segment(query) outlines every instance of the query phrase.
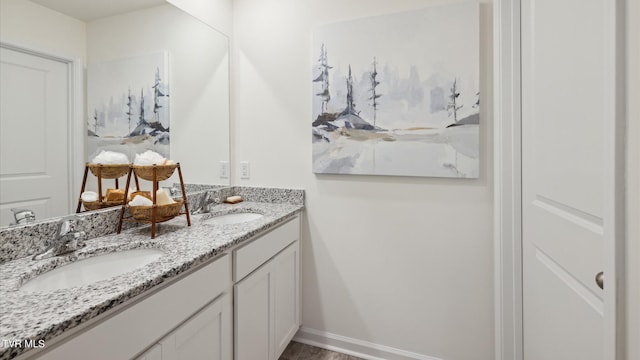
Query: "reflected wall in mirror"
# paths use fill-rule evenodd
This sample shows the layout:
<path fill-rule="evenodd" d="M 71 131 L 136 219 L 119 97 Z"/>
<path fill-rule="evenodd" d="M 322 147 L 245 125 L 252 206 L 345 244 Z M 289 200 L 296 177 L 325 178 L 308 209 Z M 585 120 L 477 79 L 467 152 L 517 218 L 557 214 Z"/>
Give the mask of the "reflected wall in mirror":
<path fill-rule="evenodd" d="M 10 208 L 29 208 L 35 211 L 38 220 L 74 212 L 82 182 L 85 161 L 89 160 L 87 150 L 87 125 L 91 109 L 87 109 L 86 90 L 91 78 L 85 78 L 86 68 L 92 64 L 163 52 L 168 54 L 168 81 L 170 85 L 170 158 L 180 163 L 186 183 L 218 185 L 228 185 L 229 179 L 220 177 L 220 161 L 229 161 L 229 42 L 227 37 L 172 5 L 156 0 L 127 0 L 122 3 L 133 7 L 133 11 L 119 7 L 119 1 L 102 0 L 106 9 L 95 13 L 97 7 L 82 0 L 0 0 L 1 84 L 0 134 L 2 142 L 0 165 L 0 226 L 5 226 L 14 220 Z M 60 80 L 60 89 L 71 89 L 66 91 L 45 88 L 34 90 L 43 83 L 49 84 L 51 79 Z M 95 177 L 89 175 L 88 188 L 97 189 Z M 165 182 L 168 186 L 178 181 L 177 174 Z M 114 185 L 112 180 L 105 180 L 103 190 Z M 55 184 L 46 184 L 43 179 L 56 178 Z M 120 189 L 124 186 L 124 177 L 120 182 Z"/>

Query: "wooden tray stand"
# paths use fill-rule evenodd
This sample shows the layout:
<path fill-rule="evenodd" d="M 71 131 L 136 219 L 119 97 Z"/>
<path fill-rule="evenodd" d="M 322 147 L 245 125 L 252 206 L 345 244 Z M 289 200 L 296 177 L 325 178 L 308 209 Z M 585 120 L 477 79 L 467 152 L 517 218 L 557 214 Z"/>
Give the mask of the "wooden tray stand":
<path fill-rule="evenodd" d="M 103 188 L 102 183 L 102 179 L 113 179 L 115 182 L 115 188 L 119 190 L 119 177 L 125 174 L 120 175 L 116 172 L 111 171 L 113 166 L 107 165 L 86 163 L 83 178 L 82 184 L 77 204 L 76 213 L 82 212 L 82 194 L 85 190 L 89 171 L 97 177 L 98 181 L 98 201 L 95 203 L 94 208 L 90 209 L 85 206 L 86 211 L 94 210 L 121 205 L 121 202 L 105 202 L 102 193 Z M 139 189 L 139 183 L 136 175 L 135 180 L 136 185 Z M 126 193 L 125 195 L 124 201 L 126 204 Z"/>
<path fill-rule="evenodd" d="M 156 232 L 156 224 L 170 220 L 177 216 L 186 215 L 187 221 L 187 225 L 191 226 L 190 216 L 185 188 L 180 165 L 178 162 L 175 167 L 178 171 L 183 200 L 184 212 L 179 212 L 174 215 L 166 216 L 160 216 L 158 213 L 158 208 L 156 194 L 159 188 L 159 181 L 169 178 L 159 174 L 159 171 L 164 171 L 166 166 L 152 165 L 148 167 L 152 169 L 151 176 L 143 176 L 143 179 L 152 181 L 153 185 L 151 214 L 150 219 L 137 219 L 132 216 L 125 217 L 125 211 L 128 206 L 126 201 L 122 204 L 117 232 L 118 234 L 121 233 L 123 221 L 146 223 L 151 223 L 151 238 L 154 239 Z M 132 174 L 134 176 L 137 186 L 138 184 L 138 175 L 136 175 L 136 168 L 140 168 L 138 166 L 132 165 L 129 170 L 125 190 L 125 199 L 128 199 L 128 189 Z"/>

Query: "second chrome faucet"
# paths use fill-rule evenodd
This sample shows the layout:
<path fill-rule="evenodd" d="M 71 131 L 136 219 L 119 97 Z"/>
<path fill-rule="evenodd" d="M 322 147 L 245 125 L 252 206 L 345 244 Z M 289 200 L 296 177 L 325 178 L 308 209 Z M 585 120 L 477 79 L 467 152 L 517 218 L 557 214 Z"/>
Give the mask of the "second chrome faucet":
<path fill-rule="evenodd" d="M 78 222 L 80 221 L 80 217 L 74 215 L 59 219 L 55 236 L 50 246 L 48 247 L 41 253 L 34 255 L 33 259 L 38 260 L 69 253 L 77 250 L 85 246 L 84 242 L 85 234 L 83 231 L 78 231 Z"/>

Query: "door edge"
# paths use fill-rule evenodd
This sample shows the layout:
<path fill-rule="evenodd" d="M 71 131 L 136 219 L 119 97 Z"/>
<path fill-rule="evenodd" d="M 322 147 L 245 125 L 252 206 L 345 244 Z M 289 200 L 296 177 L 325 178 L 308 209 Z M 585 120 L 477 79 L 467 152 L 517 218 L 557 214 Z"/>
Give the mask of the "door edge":
<path fill-rule="evenodd" d="M 521 182 L 521 164 L 520 53 L 520 12 L 521 0 L 494 0 L 494 107 L 495 111 L 494 128 L 494 214 L 494 300 L 495 360 L 523 360 L 522 291 L 522 267 Z"/>

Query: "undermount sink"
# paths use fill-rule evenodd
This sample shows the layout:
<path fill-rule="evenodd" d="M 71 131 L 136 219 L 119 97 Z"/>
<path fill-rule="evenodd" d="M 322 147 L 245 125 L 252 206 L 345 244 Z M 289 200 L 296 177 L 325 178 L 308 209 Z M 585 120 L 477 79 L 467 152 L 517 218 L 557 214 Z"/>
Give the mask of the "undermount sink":
<path fill-rule="evenodd" d="M 132 271 L 156 260 L 164 254 L 161 250 L 153 249 L 135 249 L 131 250 L 114 252 L 77 261 L 44 273 L 30 280 L 21 286 L 19 290 L 26 291 L 45 291 L 61 289 L 92 284 L 99 281 L 108 279 Z"/>
<path fill-rule="evenodd" d="M 248 212 L 242 213 L 232 213 L 221 215 L 214 216 L 203 220 L 204 223 L 225 225 L 228 224 L 235 224 L 248 222 L 260 219 L 264 216 L 263 214 Z"/>

